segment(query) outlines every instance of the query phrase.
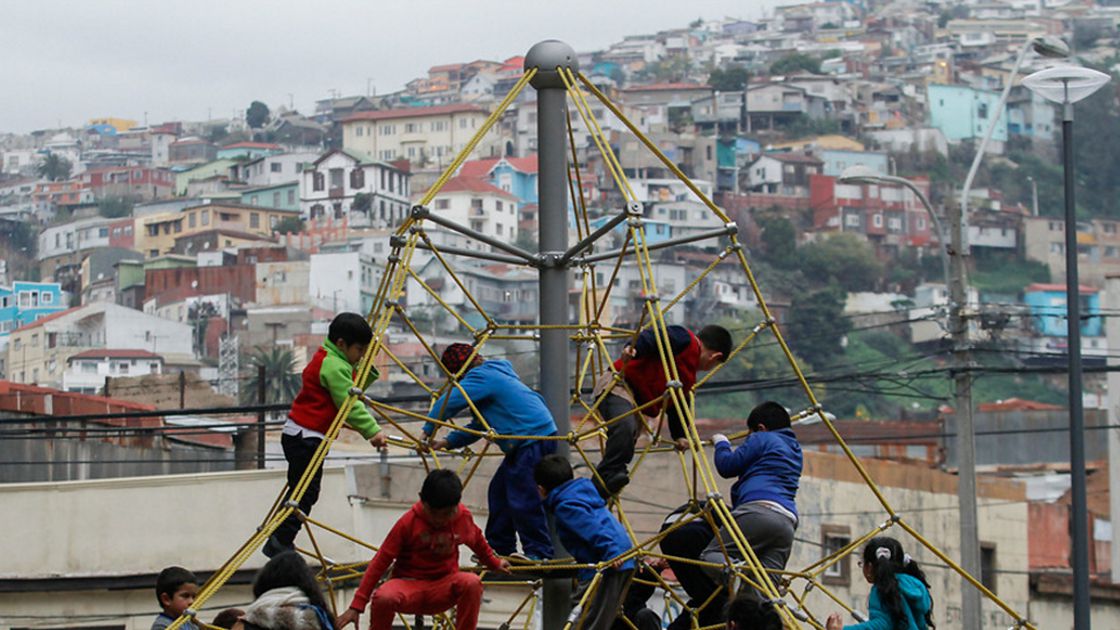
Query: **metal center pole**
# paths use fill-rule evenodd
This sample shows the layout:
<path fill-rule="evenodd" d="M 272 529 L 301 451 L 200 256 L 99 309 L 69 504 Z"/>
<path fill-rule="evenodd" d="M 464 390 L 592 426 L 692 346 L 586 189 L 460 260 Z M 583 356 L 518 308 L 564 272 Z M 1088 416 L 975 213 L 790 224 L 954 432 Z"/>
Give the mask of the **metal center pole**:
<path fill-rule="evenodd" d="M 1070 437 L 1072 557 L 1074 601 L 1074 629 L 1090 630 L 1090 600 L 1087 505 L 1082 385 L 1080 299 L 1076 211 L 1074 191 L 1073 136 L 1073 106 L 1067 101 L 1064 105 L 1062 126 L 1065 211 L 1065 239 L 1068 357 L 1068 388 L 1070 419 Z"/>
<path fill-rule="evenodd" d="M 562 257 L 568 246 L 568 213 L 567 183 L 568 169 L 566 122 L 566 87 L 556 68 L 564 67 L 579 71 L 574 49 L 558 40 L 545 40 L 533 46 L 525 57 L 525 69 L 539 68 L 531 84 L 537 91 L 537 121 L 539 169 L 538 182 L 539 204 L 538 221 L 540 258 L 539 285 L 540 349 L 540 390 L 562 436 L 570 433 L 570 412 L 571 372 L 569 368 L 569 329 L 547 327 L 568 324 L 569 273 Z M 544 581 L 542 614 L 544 630 L 562 630 L 570 609 L 570 579 L 545 577 Z M 567 443 L 559 443 L 559 453 L 568 454 Z"/>

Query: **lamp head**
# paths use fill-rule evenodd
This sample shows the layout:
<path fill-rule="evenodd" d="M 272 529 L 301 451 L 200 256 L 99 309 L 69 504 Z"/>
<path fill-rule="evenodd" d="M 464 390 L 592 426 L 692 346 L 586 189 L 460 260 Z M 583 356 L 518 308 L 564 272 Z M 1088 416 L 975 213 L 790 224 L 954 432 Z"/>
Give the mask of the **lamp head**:
<path fill-rule="evenodd" d="M 1056 103 L 1075 103 L 1091 95 L 1111 80 L 1109 75 L 1095 70 L 1073 65 L 1063 65 L 1035 72 L 1023 78 L 1022 84 L 1039 96 Z"/>
<path fill-rule="evenodd" d="M 1031 48 L 1038 54 L 1045 57 L 1054 58 L 1061 58 L 1068 57 L 1070 53 L 1069 47 L 1062 39 L 1049 35 L 1037 36 L 1031 40 Z"/>
<path fill-rule="evenodd" d="M 866 165 L 858 164 L 845 168 L 837 180 L 841 183 L 852 184 L 879 184 L 885 181 L 884 176 Z"/>

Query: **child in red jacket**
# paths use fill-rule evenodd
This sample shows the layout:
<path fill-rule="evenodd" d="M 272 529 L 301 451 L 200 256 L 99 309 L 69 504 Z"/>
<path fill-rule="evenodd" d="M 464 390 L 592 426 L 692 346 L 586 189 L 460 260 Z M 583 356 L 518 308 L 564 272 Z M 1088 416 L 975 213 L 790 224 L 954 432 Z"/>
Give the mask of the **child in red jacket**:
<path fill-rule="evenodd" d="M 688 433 L 682 418 L 678 417 L 676 406 L 664 398 L 668 384 L 654 331 L 648 327 L 638 335 L 635 341 L 624 348 L 622 357 L 614 362 L 614 370 L 622 375 L 622 381 L 615 380 L 613 372 L 605 372 L 595 386 L 594 395 L 597 399 L 609 390 L 597 409 L 604 423 L 628 414 L 607 427 L 607 438 L 600 463 L 595 467 L 599 477 L 594 479 L 599 493 L 605 498 L 619 492 L 629 483 L 628 466 L 635 454 L 635 444 L 643 424 L 636 408 L 651 402 L 641 413 L 656 420 L 665 405 L 668 427 L 672 438 L 678 449 L 688 449 Z M 732 339 L 729 331 L 719 325 L 708 325 L 695 334 L 683 326 L 669 325 L 667 329 L 669 348 L 673 356 L 681 386 L 681 392 L 686 398 L 695 384 L 697 371 L 709 371 L 725 360 L 732 350 Z"/>
<path fill-rule="evenodd" d="M 370 630 L 390 630 L 396 613 L 433 615 L 443 612 L 452 606 L 456 608 L 455 630 L 472 630 L 476 628 L 483 590 L 480 575 L 459 570 L 459 544 L 466 544 L 487 568 L 504 573 L 509 573 L 509 562 L 498 558 L 475 523 L 469 510 L 460 503 L 462 488 L 459 478 L 452 470 L 438 469 L 428 474 L 420 492 L 420 500 L 394 525 L 366 570 L 349 609 L 338 617 L 335 626 L 340 630 L 353 621 L 358 628 L 358 620 L 372 596 Z M 374 589 L 394 560 L 393 577 Z"/>
<path fill-rule="evenodd" d="M 292 404 L 288 419 L 282 430 L 281 443 L 288 466 L 288 498 L 306 471 L 339 409 L 349 396 L 350 390 L 355 384 L 356 368 L 373 337 L 372 329 L 361 315 L 354 313 L 341 313 L 332 320 L 328 330 L 328 337 L 303 371 L 301 389 Z M 386 436 L 361 400 L 354 402 L 345 422 L 376 447 L 383 448 L 387 442 Z M 270 557 L 294 548 L 294 541 L 303 523 L 293 512 L 273 533 L 264 546 L 263 553 Z M 322 471 L 320 466 L 299 502 L 299 509 L 307 516 L 319 497 Z M 362 391 L 378 376 L 378 371 L 371 367 L 366 381 L 360 384 Z"/>

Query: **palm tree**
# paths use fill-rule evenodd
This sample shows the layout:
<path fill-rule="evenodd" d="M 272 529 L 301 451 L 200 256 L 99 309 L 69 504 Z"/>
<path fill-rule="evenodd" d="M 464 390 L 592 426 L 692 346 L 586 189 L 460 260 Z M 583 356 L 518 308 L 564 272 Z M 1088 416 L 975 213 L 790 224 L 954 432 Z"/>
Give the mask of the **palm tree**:
<path fill-rule="evenodd" d="M 264 367 L 265 404 L 292 402 L 299 390 L 302 383 L 293 354 L 291 350 L 273 347 L 269 350 L 258 348 L 245 363 L 250 368 L 250 373 L 241 392 L 241 404 L 257 404 L 260 384 L 260 366 Z"/>
<path fill-rule="evenodd" d="M 70 162 L 62 156 L 52 153 L 48 153 L 45 159 L 37 166 L 37 171 L 40 176 L 46 178 L 51 181 L 56 181 L 69 178 L 72 166 Z"/>

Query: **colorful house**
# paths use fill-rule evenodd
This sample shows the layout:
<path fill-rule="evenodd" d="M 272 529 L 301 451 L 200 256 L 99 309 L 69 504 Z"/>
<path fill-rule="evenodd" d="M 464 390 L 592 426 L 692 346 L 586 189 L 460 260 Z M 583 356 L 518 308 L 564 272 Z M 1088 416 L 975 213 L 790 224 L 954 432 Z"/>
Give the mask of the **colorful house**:
<path fill-rule="evenodd" d="M 6 337 L 12 330 L 31 323 L 42 317 L 64 310 L 66 306 L 60 284 L 51 282 L 33 282 L 17 281 L 10 287 L 0 286 L 0 336 Z"/>
<path fill-rule="evenodd" d="M 299 180 L 268 186 L 255 187 L 241 191 L 241 204 L 248 205 L 298 211 L 300 207 L 299 200 Z"/>
<path fill-rule="evenodd" d="M 930 120 L 931 126 L 940 129 L 950 143 L 971 139 L 979 139 L 983 137 L 999 104 L 999 94 L 992 91 L 982 90 L 963 85 L 950 85 L 930 84 L 927 89 Z M 1007 116 L 1000 116 L 992 135 L 992 151 L 1000 153 L 1008 137 Z"/>
<path fill-rule="evenodd" d="M 537 156 L 535 154 L 524 157 L 508 157 L 474 160 L 463 163 L 459 175 L 471 178 L 484 178 L 496 187 L 517 197 L 521 205 L 538 203 L 538 192 L 537 188 L 538 168 Z"/>
<path fill-rule="evenodd" d="M 1033 327 L 1039 335 L 1047 337 L 1067 337 L 1067 310 L 1066 287 L 1062 284 L 1052 284 L 1036 283 L 1028 286 L 1024 291 L 1023 301 L 1029 308 Z M 1101 337 L 1103 333 L 1100 293 L 1098 289 L 1082 285 L 1080 289 L 1081 322 L 1081 334 L 1085 337 Z"/>
<path fill-rule="evenodd" d="M 278 154 L 283 152 L 283 148 L 279 145 L 273 143 L 255 142 L 238 142 L 218 148 L 216 155 L 217 159 L 249 159 L 251 160 L 272 155 Z"/>

